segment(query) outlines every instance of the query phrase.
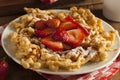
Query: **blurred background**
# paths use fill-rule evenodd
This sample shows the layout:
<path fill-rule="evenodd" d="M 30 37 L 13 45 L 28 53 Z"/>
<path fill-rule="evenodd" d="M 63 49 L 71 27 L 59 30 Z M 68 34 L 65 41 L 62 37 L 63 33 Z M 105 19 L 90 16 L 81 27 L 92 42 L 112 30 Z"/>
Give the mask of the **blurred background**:
<path fill-rule="evenodd" d="M 61 9 L 68 8 L 72 6 L 77 6 L 86 7 L 92 9 L 100 9 L 102 8 L 101 4 L 102 5 L 103 0 L 58 0 L 55 2 L 51 4 L 47 4 L 41 1 L 45 1 L 43 0 L 16 0 L 18 1 L 14 0 L 0 0 L 0 16 L 3 16 L 17 14 L 22 14 L 24 13 L 23 8 L 26 7 L 37 7 L 41 9 L 55 9 L 53 8 L 57 9 L 57 8 Z M 54 1 L 56 0 L 52 0 L 50 1 Z"/>

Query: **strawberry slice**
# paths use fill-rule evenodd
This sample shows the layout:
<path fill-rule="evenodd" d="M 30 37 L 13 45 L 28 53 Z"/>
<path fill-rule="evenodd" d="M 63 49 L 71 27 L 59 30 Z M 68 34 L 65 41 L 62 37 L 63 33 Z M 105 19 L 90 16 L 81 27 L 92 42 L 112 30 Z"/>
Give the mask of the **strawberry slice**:
<path fill-rule="evenodd" d="M 58 28 L 60 24 L 60 20 L 58 19 L 53 18 L 55 19 L 50 19 L 46 21 L 46 25 L 49 27 L 54 28 Z"/>
<path fill-rule="evenodd" d="M 72 17 L 68 16 L 64 19 L 67 21 L 69 21 L 76 25 L 76 26 L 82 30 L 83 30 L 83 31 L 87 37 L 89 34 L 88 30 L 82 26 L 82 25 L 75 21 Z"/>
<path fill-rule="evenodd" d="M 47 27 L 45 23 L 45 21 L 41 20 L 40 20 L 36 22 L 35 25 L 35 29 L 41 30 Z"/>
<path fill-rule="evenodd" d="M 60 28 L 67 30 L 69 30 L 77 28 L 77 26 L 71 22 L 64 22 L 60 24 Z"/>
<path fill-rule="evenodd" d="M 84 33 L 81 29 L 77 28 L 79 29 L 68 30 L 67 33 L 68 31 L 69 38 L 67 42 L 67 44 L 71 46 L 71 47 L 75 47 L 80 46 L 80 45 L 82 42 L 84 38 Z"/>
<path fill-rule="evenodd" d="M 67 31 L 66 31 L 63 29 L 59 29 L 61 28 L 57 29 L 53 34 L 52 37 L 53 39 L 58 41 L 67 42 L 67 41 L 69 37 Z"/>
<path fill-rule="evenodd" d="M 41 41 L 41 43 L 48 47 L 49 48 L 53 50 L 57 50 L 58 51 L 63 50 L 63 46 L 62 42 L 58 41 L 56 41 L 50 37 L 45 37 L 47 38 L 42 38 Z"/>
<path fill-rule="evenodd" d="M 44 37 L 48 36 L 54 32 L 54 29 L 50 28 L 46 28 L 42 30 L 35 30 L 35 35 L 39 37 Z"/>

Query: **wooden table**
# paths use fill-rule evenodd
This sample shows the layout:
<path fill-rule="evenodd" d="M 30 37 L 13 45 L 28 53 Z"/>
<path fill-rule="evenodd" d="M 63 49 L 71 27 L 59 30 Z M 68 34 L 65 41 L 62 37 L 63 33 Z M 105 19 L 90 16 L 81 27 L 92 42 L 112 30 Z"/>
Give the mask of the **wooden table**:
<path fill-rule="evenodd" d="M 6 80 L 47 80 L 45 79 L 41 76 L 36 73 L 36 72 L 29 70 L 27 70 L 22 67 L 13 61 L 11 58 L 7 57 L 7 61 L 9 65 L 9 70 L 7 75 Z M 107 20 L 103 15 L 102 12 L 102 8 L 101 1 L 103 0 L 97 0 L 99 1 L 98 4 L 93 6 L 92 5 L 92 9 L 94 9 L 92 12 L 98 17 L 104 20 L 110 24 L 116 29 L 119 31 L 119 35 L 120 33 L 120 23 Z M 21 9 L 19 14 L 18 12 L 20 11 L 16 12 L 13 12 L 8 15 L 5 10 L 2 12 L 6 14 L 1 14 L 0 12 L 0 25 L 2 25 L 8 23 L 12 20 L 22 15 L 23 13 L 24 15 L 24 11 L 21 11 Z M 85 1 L 84 5 L 80 3 L 77 3 L 77 2 L 73 4 L 74 3 L 69 2 L 69 5 L 67 5 L 63 7 L 61 7 L 62 8 L 69 8 L 69 7 L 74 5 L 78 6 L 82 6 L 86 5 L 86 3 Z M 120 80 L 120 72 L 118 72 L 115 76 L 111 77 L 111 79 L 109 80 Z M 1 46 L 0 48 L 0 58 L 4 56 L 6 56 L 6 55 L 3 49 L 2 48 Z M 52 8 L 56 8 L 55 7 L 56 4 L 60 4 L 60 3 L 64 4 L 61 2 L 59 2 L 55 4 L 52 4 L 54 5 L 50 7 Z M 88 2 L 87 5 L 88 8 L 91 8 L 91 6 L 89 6 L 90 4 L 90 2 Z M 48 9 L 49 5 L 48 7 L 45 7 L 41 2 L 40 5 L 41 3 L 44 10 L 44 8 Z M 59 7 L 61 6 L 59 5 L 56 7 L 59 8 L 61 8 Z M 94 1 L 96 0 L 93 0 L 96 4 L 97 2 Z M 9 7 L 5 8 L 8 9 L 8 8 Z M 3 1 L 4 1 L 4 0 L 0 0 Z M 32 1 L 34 0 L 29 0 Z M 75 0 L 78 1 L 80 0 Z M 1 10 L 1 5 L 0 8 Z M 22 4 L 21 6 L 23 6 Z M 16 10 L 15 8 L 14 10 Z M 5 0 L 6 1 L 8 0 Z"/>

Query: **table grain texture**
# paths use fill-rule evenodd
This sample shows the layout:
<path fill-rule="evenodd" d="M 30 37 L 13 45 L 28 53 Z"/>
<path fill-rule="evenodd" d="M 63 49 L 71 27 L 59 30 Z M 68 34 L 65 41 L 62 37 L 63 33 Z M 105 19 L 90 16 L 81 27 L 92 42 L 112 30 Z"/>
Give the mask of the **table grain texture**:
<path fill-rule="evenodd" d="M 59 0 L 55 3 L 51 5 L 47 5 L 43 3 L 42 3 L 38 0 L 17 0 L 19 1 L 13 0 L 0 0 L 0 25 L 2 25 L 8 23 L 12 20 L 13 20 L 18 17 L 26 13 L 24 12 L 23 8 L 27 6 L 28 7 L 38 7 L 44 9 L 53 9 L 58 8 L 67 9 L 72 6 L 85 7 L 90 8 L 93 14 L 98 17 L 109 23 L 111 25 L 117 30 L 118 30 L 118 31 L 120 35 L 120 23 L 118 22 L 114 22 L 107 19 L 103 16 L 102 11 L 102 4 L 103 0 L 68 0 L 69 1 L 65 0 Z M 9 66 L 9 68 L 8 73 L 5 80 L 46 80 L 46 79 L 39 75 L 35 72 L 30 70 L 25 69 L 18 64 L 13 61 L 10 57 L 7 57 L 6 61 L 8 62 Z M 119 72 L 110 78 L 109 80 L 120 80 L 120 70 Z M 0 58 L 4 57 L 2 56 L 7 56 L 2 47 L 0 47 Z M 67 1 L 67 3 L 64 2 Z M 74 1 L 74 3 L 72 2 Z M 62 5 L 64 6 L 61 6 Z M 9 12 L 10 11 L 12 12 Z"/>

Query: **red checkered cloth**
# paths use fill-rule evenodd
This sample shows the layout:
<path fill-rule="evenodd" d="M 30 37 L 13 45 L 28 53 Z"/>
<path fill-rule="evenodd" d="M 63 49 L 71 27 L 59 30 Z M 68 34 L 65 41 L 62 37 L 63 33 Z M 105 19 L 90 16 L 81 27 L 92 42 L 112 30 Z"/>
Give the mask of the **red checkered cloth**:
<path fill-rule="evenodd" d="M 120 69 L 120 54 L 115 61 L 110 65 L 96 71 L 90 73 L 84 74 L 75 75 L 67 76 L 63 75 L 65 76 L 55 75 L 48 74 L 40 73 L 39 74 L 41 75 L 45 78 L 49 80 L 109 80 L 111 76 L 115 75 Z M 6 26 L 7 25 L 4 25 L 0 26 L 0 38 L 1 40 L 1 35 L 3 31 Z"/>

